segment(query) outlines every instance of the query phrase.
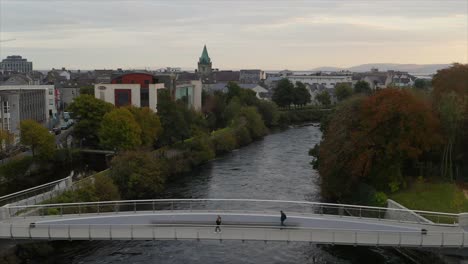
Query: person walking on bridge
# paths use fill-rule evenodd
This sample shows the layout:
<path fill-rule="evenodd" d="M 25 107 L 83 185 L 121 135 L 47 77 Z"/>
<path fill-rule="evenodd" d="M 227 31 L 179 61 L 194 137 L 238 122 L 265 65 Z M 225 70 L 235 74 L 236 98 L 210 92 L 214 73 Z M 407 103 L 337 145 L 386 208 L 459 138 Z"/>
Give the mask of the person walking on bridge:
<path fill-rule="evenodd" d="M 280 217 L 281 221 L 281 226 L 285 226 L 284 222 L 287 218 L 286 214 L 282 211 L 280 211 L 281 213 L 281 219 Z"/>
<path fill-rule="evenodd" d="M 221 218 L 218 214 L 216 221 L 215 233 L 221 233 L 220 224 L 221 226 Z"/>

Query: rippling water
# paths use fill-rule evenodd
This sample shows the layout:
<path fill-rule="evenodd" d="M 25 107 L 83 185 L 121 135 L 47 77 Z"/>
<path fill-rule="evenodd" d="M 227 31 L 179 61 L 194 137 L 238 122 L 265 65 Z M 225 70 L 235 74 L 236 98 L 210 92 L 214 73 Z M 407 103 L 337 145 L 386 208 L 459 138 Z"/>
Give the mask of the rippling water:
<path fill-rule="evenodd" d="M 317 183 L 319 174 L 311 168 L 308 150 L 320 141 L 321 134 L 318 128 L 313 126 L 305 126 L 270 135 L 263 140 L 231 153 L 207 164 L 197 171 L 171 182 L 161 198 L 239 198 L 320 201 L 320 192 Z M 320 247 L 305 243 L 265 242 L 215 241 L 148 241 L 102 241 L 100 242 L 84 242 L 77 250 L 59 258 L 60 263 L 100 264 L 121 263 L 172 263 L 176 264 L 189 263 L 266 263 L 271 264 L 286 263 L 405 263 L 402 259 L 386 251 L 382 253 L 380 249 L 372 249 L 348 247 Z"/>

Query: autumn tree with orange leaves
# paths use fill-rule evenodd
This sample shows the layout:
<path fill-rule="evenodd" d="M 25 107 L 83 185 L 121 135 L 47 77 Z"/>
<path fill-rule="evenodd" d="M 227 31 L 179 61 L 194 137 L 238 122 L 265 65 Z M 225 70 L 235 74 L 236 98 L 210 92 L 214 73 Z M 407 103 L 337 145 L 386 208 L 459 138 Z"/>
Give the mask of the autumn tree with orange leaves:
<path fill-rule="evenodd" d="M 319 171 L 321 175 L 323 194 L 328 198 L 339 200 L 348 200 L 359 183 L 366 183 L 381 191 L 396 191 L 406 181 L 402 170 L 403 164 L 409 160 L 417 160 L 420 155 L 440 143 L 439 122 L 429 103 L 423 99 L 418 97 L 408 90 L 392 89 L 383 89 L 368 97 L 360 97 L 351 99 L 337 109 L 329 124 L 320 147 L 319 158 Z"/>

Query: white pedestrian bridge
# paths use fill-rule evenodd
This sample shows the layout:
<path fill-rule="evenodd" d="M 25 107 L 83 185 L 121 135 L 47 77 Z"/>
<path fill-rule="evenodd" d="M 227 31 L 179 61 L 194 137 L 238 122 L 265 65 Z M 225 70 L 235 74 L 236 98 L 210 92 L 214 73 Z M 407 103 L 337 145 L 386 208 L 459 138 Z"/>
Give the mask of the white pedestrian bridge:
<path fill-rule="evenodd" d="M 323 244 L 381 246 L 423 247 L 464 248 L 468 243 L 468 236 L 464 228 L 467 224 L 468 215 L 462 214 L 452 214 L 424 211 L 413 211 L 406 209 L 399 209 L 313 202 L 241 199 L 158 199 L 152 200 L 111 201 L 99 202 L 11 206 L 7 205 L 0 208 L 0 239 L 59 240 L 221 240 L 296 241 Z M 221 232 L 215 234 L 215 221 L 218 215 L 222 217 Z M 286 226 L 280 226 L 280 209 L 287 213 Z"/>

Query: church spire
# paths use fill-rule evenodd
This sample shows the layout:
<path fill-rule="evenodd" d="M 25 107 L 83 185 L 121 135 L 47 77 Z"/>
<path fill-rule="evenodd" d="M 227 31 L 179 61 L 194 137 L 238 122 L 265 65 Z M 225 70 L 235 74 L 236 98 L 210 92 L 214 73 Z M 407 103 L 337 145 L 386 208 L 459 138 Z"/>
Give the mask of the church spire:
<path fill-rule="evenodd" d="M 199 63 L 202 64 L 210 64 L 211 62 L 211 60 L 208 54 L 207 49 L 205 44 L 203 50 L 201 57 L 199 59 Z"/>

